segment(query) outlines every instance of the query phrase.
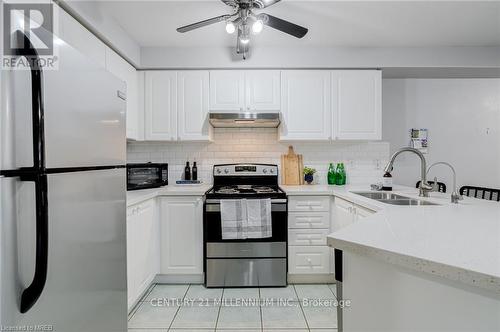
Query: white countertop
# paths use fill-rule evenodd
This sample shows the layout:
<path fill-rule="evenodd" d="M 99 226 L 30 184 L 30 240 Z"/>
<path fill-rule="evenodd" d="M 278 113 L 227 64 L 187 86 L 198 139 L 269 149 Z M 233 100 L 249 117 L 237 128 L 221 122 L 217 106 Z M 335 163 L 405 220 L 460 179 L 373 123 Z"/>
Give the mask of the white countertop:
<path fill-rule="evenodd" d="M 153 189 L 145 189 L 141 190 L 127 191 L 127 206 L 134 205 L 149 199 L 159 196 L 202 196 L 213 186 L 204 184 L 198 185 L 174 185 L 176 184 Z"/>
<path fill-rule="evenodd" d="M 354 252 L 419 271 L 428 273 L 500 293 L 500 203 L 465 197 L 459 204 L 451 204 L 449 194 L 431 193 L 431 197 L 425 199 L 442 205 L 436 206 L 397 206 L 381 203 L 355 194 L 350 191 L 368 191 L 367 186 L 316 186 L 283 186 L 289 195 L 297 194 L 322 195 L 329 193 L 344 198 L 352 202 L 376 211 L 373 215 L 332 233 L 328 237 L 328 245 L 340 249 Z M 395 187 L 394 193 L 419 199 L 417 188 Z M 302 192 L 300 187 L 305 187 Z"/>

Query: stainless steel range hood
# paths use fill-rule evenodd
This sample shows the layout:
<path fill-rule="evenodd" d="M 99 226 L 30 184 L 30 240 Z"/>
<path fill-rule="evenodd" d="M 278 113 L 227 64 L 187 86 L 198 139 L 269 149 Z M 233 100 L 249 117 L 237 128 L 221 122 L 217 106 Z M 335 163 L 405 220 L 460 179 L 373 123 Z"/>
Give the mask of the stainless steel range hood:
<path fill-rule="evenodd" d="M 280 113 L 221 113 L 211 112 L 209 115 L 209 121 L 212 126 L 216 128 L 235 128 L 242 127 L 265 128 L 275 128 L 279 126 L 280 122 Z"/>

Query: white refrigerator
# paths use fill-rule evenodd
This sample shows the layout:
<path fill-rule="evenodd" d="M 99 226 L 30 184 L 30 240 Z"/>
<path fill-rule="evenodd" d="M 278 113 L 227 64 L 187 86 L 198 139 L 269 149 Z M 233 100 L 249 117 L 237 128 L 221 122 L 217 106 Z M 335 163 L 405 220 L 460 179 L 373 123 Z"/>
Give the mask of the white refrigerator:
<path fill-rule="evenodd" d="M 61 331 L 124 332 L 127 327 L 126 263 L 126 187 L 125 84 L 62 41 L 59 46 L 59 69 L 53 70 L 1 71 L 0 153 L 0 327 Z"/>

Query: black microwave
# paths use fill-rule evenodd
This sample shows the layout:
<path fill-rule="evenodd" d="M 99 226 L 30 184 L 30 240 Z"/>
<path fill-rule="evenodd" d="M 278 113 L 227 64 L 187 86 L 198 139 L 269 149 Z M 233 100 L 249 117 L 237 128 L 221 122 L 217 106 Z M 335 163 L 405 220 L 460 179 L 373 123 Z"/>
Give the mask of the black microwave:
<path fill-rule="evenodd" d="M 168 184 L 168 163 L 135 163 L 133 164 L 127 164 L 127 190 L 134 190 L 160 187 Z"/>

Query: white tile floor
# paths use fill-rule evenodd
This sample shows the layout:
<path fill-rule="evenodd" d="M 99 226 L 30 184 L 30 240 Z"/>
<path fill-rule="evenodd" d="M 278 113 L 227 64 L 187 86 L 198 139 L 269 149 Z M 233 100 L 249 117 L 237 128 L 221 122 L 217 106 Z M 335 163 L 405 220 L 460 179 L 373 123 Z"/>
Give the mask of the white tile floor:
<path fill-rule="evenodd" d="M 227 332 L 231 331 L 248 332 L 337 332 L 337 319 L 336 308 L 332 304 L 335 299 L 335 284 L 315 284 L 313 285 L 290 285 L 285 288 L 264 288 L 208 289 L 201 285 L 155 285 L 130 314 L 129 319 L 129 332 L 183 332 L 212 331 Z M 157 301 L 162 298 L 163 303 Z"/>

